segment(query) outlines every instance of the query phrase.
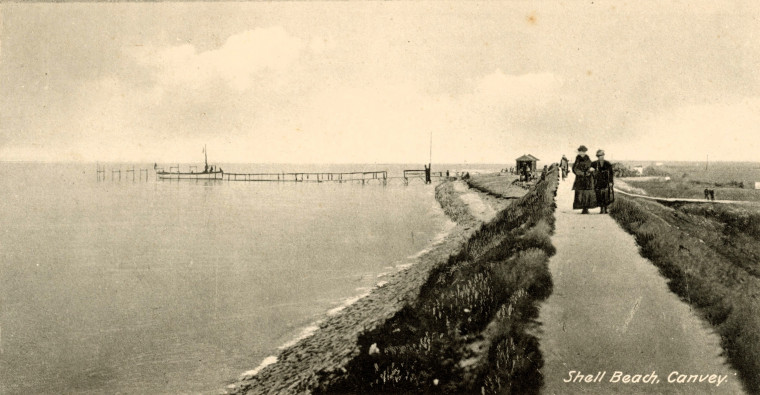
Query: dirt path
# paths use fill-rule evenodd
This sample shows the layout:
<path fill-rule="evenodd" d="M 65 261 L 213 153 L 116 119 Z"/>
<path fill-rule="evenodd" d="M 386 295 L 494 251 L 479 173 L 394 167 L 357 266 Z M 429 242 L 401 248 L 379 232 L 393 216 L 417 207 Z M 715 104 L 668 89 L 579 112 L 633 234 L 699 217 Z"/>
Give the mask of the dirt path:
<path fill-rule="evenodd" d="M 622 229 L 608 215 L 600 215 L 597 208 L 588 216 L 572 209 L 572 176 L 560 184 L 557 196 L 556 229 L 552 240 L 557 252 L 549 264 L 555 286 L 552 295 L 541 307 L 537 334 L 545 362 L 543 372 L 545 383 L 542 394 L 592 393 L 597 394 L 620 393 L 705 393 L 734 394 L 743 392 L 735 371 L 728 366 L 721 355 L 718 336 L 684 303 L 668 290 L 665 280 L 651 263 L 640 256 L 633 238 Z M 637 382 L 613 382 L 617 371 Z"/>
<path fill-rule="evenodd" d="M 485 194 L 482 194 L 468 187 L 467 184 L 460 180 L 454 182 L 454 190 L 461 193 L 460 199 L 468 205 L 470 211 L 475 218 L 483 222 L 488 222 L 495 216 L 496 210 L 489 203 L 485 201 Z"/>

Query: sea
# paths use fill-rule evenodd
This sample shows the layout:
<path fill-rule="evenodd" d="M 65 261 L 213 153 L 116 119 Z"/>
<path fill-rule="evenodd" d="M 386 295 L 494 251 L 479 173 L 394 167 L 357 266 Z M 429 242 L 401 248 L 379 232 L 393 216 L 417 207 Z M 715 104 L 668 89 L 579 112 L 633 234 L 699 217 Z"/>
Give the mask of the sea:
<path fill-rule="evenodd" d="M 281 348 L 310 333 L 319 322 L 370 291 L 389 274 L 414 263 L 416 257 L 439 242 L 453 226 L 434 199 L 434 186 L 415 179 L 406 184 L 400 178 L 404 169 L 422 169 L 422 165 L 382 164 L 322 165 L 218 163 L 226 172 L 315 172 L 388 171 L 389 182 L 345 183 L 296 183 L 175 180 L 155 180 L 154 163 L 54 163 L 0 162 L 0 379 L 0 394 L 204 393 L 214 394 L 246 372 L 273 358 Z M 468 172 L 495 172 L 507 165 L 434 165 L 433 171 Z M 178 164 L 184 172 L 190 164 Z"/>

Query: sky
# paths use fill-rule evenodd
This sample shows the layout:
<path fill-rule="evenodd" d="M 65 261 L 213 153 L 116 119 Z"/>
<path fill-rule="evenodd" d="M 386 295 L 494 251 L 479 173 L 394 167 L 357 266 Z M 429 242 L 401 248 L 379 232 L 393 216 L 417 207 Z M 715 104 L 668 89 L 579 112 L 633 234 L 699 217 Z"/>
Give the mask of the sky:
<path fill-rule="evenodd" d="M 593 1 L 419 2 L 316 2 L 66 3 L 0 3 L 0 161 L 87 161 L 200 162 L 205 144 L 212 162 L 291 163 L 427 163 L 432 155 L 432 163 L 513 163 L 515 158 L 528 152 L 546 163 L 558 161 L 563 153 L 572 159 L 579 145 L 605 150 L 609 160 L 716 160 L 757 161 L 760 156 L 760 6 L 754 1 L 605 2 Z"/>

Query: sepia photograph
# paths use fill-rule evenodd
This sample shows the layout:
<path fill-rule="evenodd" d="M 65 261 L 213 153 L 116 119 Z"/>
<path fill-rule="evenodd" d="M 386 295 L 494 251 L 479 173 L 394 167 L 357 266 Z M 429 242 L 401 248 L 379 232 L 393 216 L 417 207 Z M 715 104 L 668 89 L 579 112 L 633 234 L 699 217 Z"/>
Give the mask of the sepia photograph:
<path fill-rule="evenodd" d="M 64 1 L 0 1 L 0 394 L 690 394 L 760 394 L 760 4 L 752 1 L 339 1 Z"/>

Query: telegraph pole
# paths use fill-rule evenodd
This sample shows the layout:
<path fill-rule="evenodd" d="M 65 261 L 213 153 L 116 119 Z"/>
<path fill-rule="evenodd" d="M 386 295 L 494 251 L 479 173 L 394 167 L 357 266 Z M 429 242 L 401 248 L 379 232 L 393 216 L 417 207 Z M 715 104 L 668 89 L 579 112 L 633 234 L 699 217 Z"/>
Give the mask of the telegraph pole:
<path fill-rule="evenodd" d="M 429 166 L 431 173 L 432 171 L 432 136 L 433 134 L 431 129 L 430 136 L 430 145 L 429 162 Z"/>

